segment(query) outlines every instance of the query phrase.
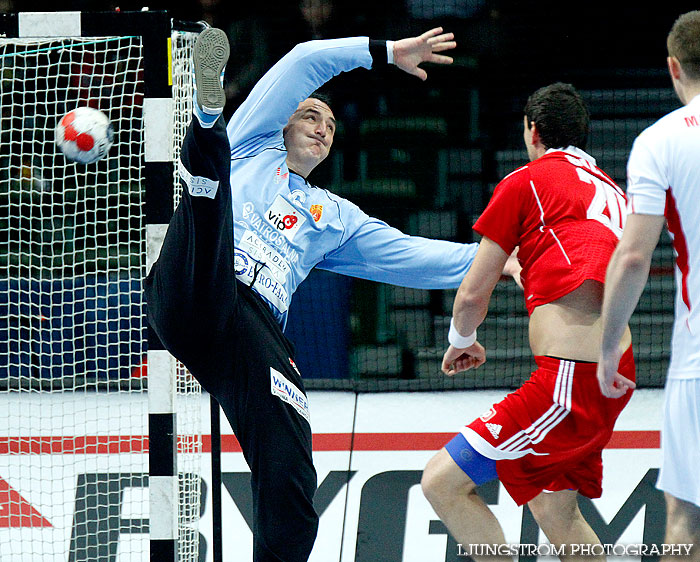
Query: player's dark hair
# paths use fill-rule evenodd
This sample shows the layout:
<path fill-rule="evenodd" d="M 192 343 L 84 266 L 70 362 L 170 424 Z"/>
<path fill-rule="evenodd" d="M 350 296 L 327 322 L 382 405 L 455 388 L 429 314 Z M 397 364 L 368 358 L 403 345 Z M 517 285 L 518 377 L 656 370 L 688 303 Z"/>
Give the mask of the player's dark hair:
<path fill-rule="evenodd" d="M 524 111 L 528 124 L 535 123 L 542 143 L 547 149 L 554 148 L 564 148 L 570 145 L 585 150 L 587 144 L 590 127 L 590 118 L 588 110 L 582 97 L 571 84 L 558 82 L 537 90 L 528 98 Z"/>
<path fill-rule="evenodd" d="M 669 56 L 677 58 L 684 72 L 691 80 L 696 81 L 700 80 L 700 11 L 696 10 L 684 14 L 678 17 L 671 29 L 667 38 L 667 47 Z"/>
<path fill-rule="evenodd" d="M 309 95 L 309 98 L 317 99 L 321 101 L 327 105 L 331 108 L 331 101 L 332 103 L 331 97 L 326 91 L 317 90 Z"/>

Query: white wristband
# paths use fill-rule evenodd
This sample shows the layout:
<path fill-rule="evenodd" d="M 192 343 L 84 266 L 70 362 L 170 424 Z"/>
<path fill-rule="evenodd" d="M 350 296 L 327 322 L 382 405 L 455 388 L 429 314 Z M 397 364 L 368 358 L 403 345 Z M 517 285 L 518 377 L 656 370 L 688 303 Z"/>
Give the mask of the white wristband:
<path fill-rule="evenodd" d="M 454 347 L 458 349 L 464 349 L 469 347 L 475 343 L 477 338 L 477 334 L 476 330 L 468 336 L 462 336 L 457 330 L 454 325 L 454 319 L 452 318 L 450 323 L 450 327 L 448 335 L 448 340 L 450 344 Z"/>
<path fill-rule="evenodd" d="M 386 42 L 387 56 L 387 63 L 389 64 L 393 64 L 394 62 L 394 51 L 393 49 L 394 45 L 394 41 L 387 40 Z"/>

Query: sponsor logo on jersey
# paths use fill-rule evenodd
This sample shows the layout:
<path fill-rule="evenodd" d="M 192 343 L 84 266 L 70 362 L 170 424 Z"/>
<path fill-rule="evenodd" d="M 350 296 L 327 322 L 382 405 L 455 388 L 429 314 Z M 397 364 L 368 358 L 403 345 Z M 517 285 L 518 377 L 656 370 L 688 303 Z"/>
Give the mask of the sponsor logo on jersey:
<path fill-rule="evenodd" d="M 179 176 L 184 183 L 191 196 L 196 197 L 204 197 L 214 199 L 218 189 L 219 181 L 215 181 L 202 176 L 195 176 L 190 173 L 180 161 L 178 163 L 178 172 Z"/>
<path fill-rule="evenodd" d="M 300 210 L 295 207 L 281 196 L 277 195 L 273 203 L 264 215 L 267 222 L 284 235 L 287 239 L 291 241 L 307 219 L 301 215 Z"/>
<path fill-rule="evenodd" d="M 275 277 L 275 270 L 264 266 L 251 258 L 239 249 L 234 253 L 234 265 L 236 278 L 245 284 L 252 287 L 257 293 L 266 299 L 281 312 L 287 311 L 288 307 L 289 297 L 283 283 Z"/>
<path fill-rule="evenodd" d="M 302 209 L 306 200 L 306 193 L 303 191 L 298 189 L 290 192 L 290 198 L 293 204 Z"/>
<path fill-rule="evenodd" d="M 287 180 L 289 176 L 289 172 L 286 172 L 282 173 L 281 167 L 278 167 L 275 172 L 274 177 L 274 183 L 277 184 Z"/>
<path fill-rule="evenodd" d="M 310 207 L 310 212 L 315 222 L 319 222 L 321 218 L 323 210 L 323 205 L 317 204 L 315 204 Z"/>
<path fill-rule="evenodd" d="M 503 427 L 499 424 L 489 423 L 484 424 L 496 441 L 499 437 L 500 432 L 502 428 Z"/>
<path fill-rule="evenodd" d="M 289 239 L 281 232 L 266 221 L 260 213 L 256 212 L 253 202 L 245 202 L 241 208 L 243 221 L 235 221 L 241 228 L 246 229 L 251 228 L 255 230 L 258 236 L 268 244 L 274 245 L 277 250 L 281 253 L 290 264 L 296 264 L 299 259 L 298 252 L 290 243 Z"/>
<path fill-rule="evenodd" d="M 495 409 L 492 407 L 485 412 L 480 416 L 480 419 L 485 422 L 491 419 L 496 413 Z"/>
<path fill-rule="evenodd" d="M 249 261 L 245 253 L 235 249 L 234 254 L 234 273 L 237 275 L 243 275 L 247 272 L 249 265 Z"/>
<path fill-rule="evenodd" d="M 684 117 L 685 125 L 688 127 L 696 127 L 700 126 L 700 122 L 698 121 L 698 117 L 694 115 L 692 115 L 688 117 Z"/>
<path fill-rule="evenodd" d="M 310 423 L 310 417 L 308 403 L 307 399 L 304 393 L 300 390 L 281 373 L 275 369 L 270 367 L 271 393 L 290 405 L 305 419 Z"/>
<path fill-rule="evenodd" d="M 286 259 L 270 245 L 261 239 L 256 233 L 251 230 L 246 230 L 239 241 L 237 250 L 242 250 L 252 259 L 260 263 L 264 263 L 272 272 L 275 277 L 283 281 L 286 280 L 290 270 L 290 266 L 288 260 Z M 236 274 L 241 273 L 236 268 Z"/>

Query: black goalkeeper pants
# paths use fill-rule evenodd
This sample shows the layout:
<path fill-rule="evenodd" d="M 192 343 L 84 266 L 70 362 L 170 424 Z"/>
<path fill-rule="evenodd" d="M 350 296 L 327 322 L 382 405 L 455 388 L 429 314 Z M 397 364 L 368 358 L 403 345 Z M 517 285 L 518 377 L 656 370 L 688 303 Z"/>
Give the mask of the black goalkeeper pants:
<path fill-rule="evenodd" d="M 312 504 L 317 482 L 312 462 L 311 431 L 304 409 L 308 412 L 302 380 L 292 361 L 293 350 L 267 305 L 248 287 L 235 279 L 233 255 L 233 227 L 229 171 L 230 153 L 223 118 L 219 118 L 212 129 L 203 129 L 194 117 L 182 146 L 181 161 L 191 176 L 192 194 L 185 180 L 181 180 L 183 196 L 169 224 L 160 255 L 145 282 L 149 322 L 169 352 L 184 364 L 207 392 L 218 400 L 237 437 L 251 471 L 253 506 L 254 562 L 306 562 L 312 549 L 318 526 L 318 516 Z M 212 184 L 195 180 L 197 176 L 220 182 L 214 199 L 196 194 L 206 191 L 197 186 Z"/>

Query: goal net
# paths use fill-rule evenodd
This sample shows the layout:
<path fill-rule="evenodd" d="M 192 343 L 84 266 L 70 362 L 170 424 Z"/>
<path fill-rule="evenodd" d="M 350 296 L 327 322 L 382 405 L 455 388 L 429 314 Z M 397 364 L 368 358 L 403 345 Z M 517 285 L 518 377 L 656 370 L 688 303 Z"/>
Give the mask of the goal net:
<path fill-rule="evenodd" d="M 200 404 L 201 387 L 181 363 L 177 362 L 176 373 L 176 405 L 178 436 L 178 470 L 179 484 L 178 507 L 178 560 L 197 562 L 204 554 L 204 548 L 200 553 L 200 536 L 197 525 L 202 511 L 201 467 L 202 435 Z M 193 89 L 192 51 L 197 33 L 175 30 L 172 33 L 172 81 L 174 108 L 173 133 L 173 160 L 177 162 L 181 146 L 192 114 Z M 174 207 L 179 201 L 182 192 L 175 165 L 173 173 Z"/>
<path fill-rule="evenodd" d="M 143 35 L 126 32 L 105 36 L 0 38 L 0 132 L 0 509 L 0 560 L 11 562 L 147 561 L 149 557 L 147 334 L 142 287 L 147 265 L 146 229 L 147 175 L 144 105 L 148 97 L 148 54 Z M 179 496 L 179 560 L 199 560 L 200 466 L 201 440 L 199 386 L 183 368 L 177 368 L 176 400 Z M 88 166 L 67 161 L 54 144 L 54 127 L 62 115 L 78 106 L 91 106 L 107 114 L 115 130 L 114 144 L 105 158 Z M 175 160 L 190 114 L 189 58 L 195 34 L 173 31 L 171 44 L 173 112 L 171 162 Z M 167 35 L 159 44 L 164 49 L 169 43 Z"/>

